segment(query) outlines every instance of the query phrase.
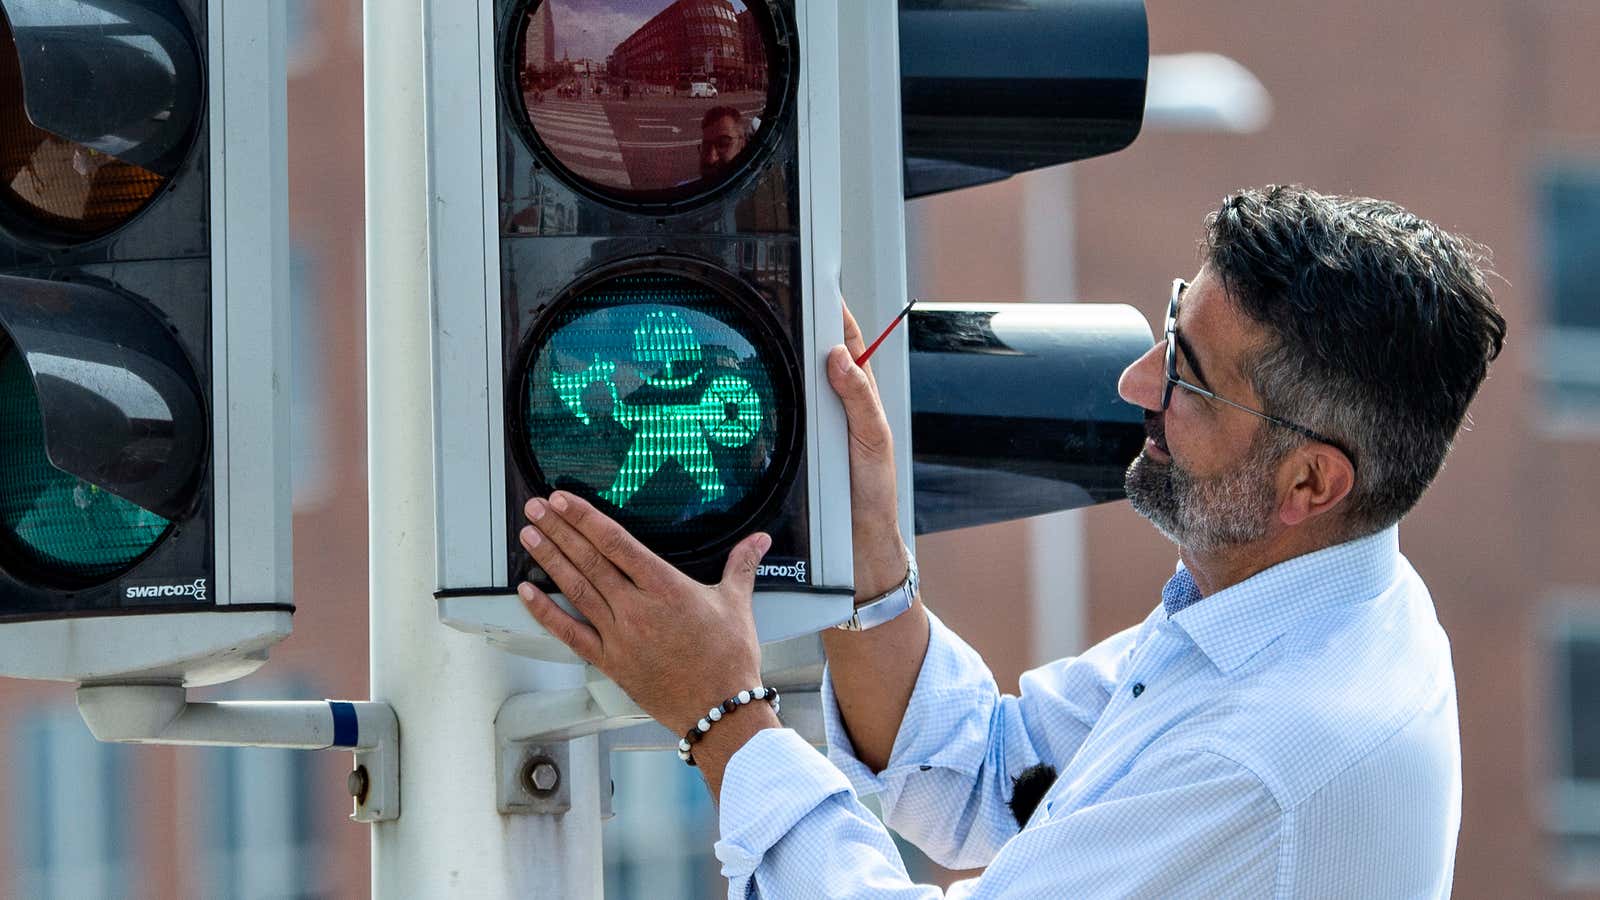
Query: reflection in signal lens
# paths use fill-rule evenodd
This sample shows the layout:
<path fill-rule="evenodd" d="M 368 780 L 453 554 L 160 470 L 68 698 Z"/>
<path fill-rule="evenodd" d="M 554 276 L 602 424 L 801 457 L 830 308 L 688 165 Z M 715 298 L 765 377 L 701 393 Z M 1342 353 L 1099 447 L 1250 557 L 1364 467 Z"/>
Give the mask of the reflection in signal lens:
<path fill-rule="evenodd" d="M 0 540 L 9 567 L 20 561 L 25 571 L 42 573 L 47 579 L 74 582 L 104 581 L 128 568 L 162 539 L 171 522 L 51 465 L 46 454 L 42 418 L 34 386 L 21 355 L 7 343 L 0 346 Z"/>
<path fill-rule="evenodd" d="M 728 181 L 743 169 L 768 112 L 769 59 L 760 11 L 738 0 L 545 0 L 531 5 L 522 24 L 514 64 L 522 106 L 537 137 L 563 167 L 595 189 L 622 200 L 672 201 L 694 195 Z"/>

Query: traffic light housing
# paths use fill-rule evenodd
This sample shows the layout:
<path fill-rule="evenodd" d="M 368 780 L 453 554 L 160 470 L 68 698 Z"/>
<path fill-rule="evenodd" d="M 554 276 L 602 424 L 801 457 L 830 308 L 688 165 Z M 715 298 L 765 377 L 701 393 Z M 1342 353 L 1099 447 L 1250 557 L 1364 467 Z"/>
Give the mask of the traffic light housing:
<path fill-rule="evenodd" d="M 80 681 L 138 678 L 205 684 L 240 676 L 260 665 L 269 646 L 288 634 L 291 609 L 285 399 L 275 385 L 287 368 L 285 119 L 282 9 L 214 0 L 0 0 L 0 675 Z"/>
<path fill-rule="evenodd" d="M 684 572 L 715 581 L 733 544 L 755 530 L 768 531 L 774 543 L 757 578 L 757 625 L 766 640 L 813 631 L 847 616 L 853 589 L 844 416 L 825 378 L 824 354 L 841 340 L 838 0 L 671 0 L 579 4 L 564 0 L 430 0 L 427 7 L 431 97 L 428 127 L 432 220 L 439 601 L 441 621 L 528 655 L 572 659 L 526 615 L 513 589 L 523 578 L 556 592 L 517 541 L 526 500 L 562 488 L 586 497 Z"/>
<path fill-rule="evenodd" d="M 522 578 L 554 591 L 517 542 L 526 500 L 559 488 L 582 494 L 691 576 L 714 580 L 732 543 L 758 529 L 775 537 L 756 584 L 755 613 L 763 642 L 806 634 L 846 617 L 852 598 L 847 445 L 842 410 L 823 376 L 825 350 L 840 341 L 840 291 L 869 331 L 885 324 L 906 300 L 903 200 L 1121 148 L 1139 132 L 1148 47 L 1140 0 L 986 2 L 965 0 L 847 3 L 840 0 L 669 0 L 578 4 L 570 0 L 427 0 L 431 268 L 433 277 L 438 601 L 441 621 L 524 655 L 571 661 L 571 653 L 532 622 L 513 593 Z M 883 347 L 874 363 L 891 427 L 907 436 L 917 389 L 902 332 Z M 901 519 L 911 539 L 912 440 L 900 439 Z M 949 474 L 982 464 L 972 449 Z"/>

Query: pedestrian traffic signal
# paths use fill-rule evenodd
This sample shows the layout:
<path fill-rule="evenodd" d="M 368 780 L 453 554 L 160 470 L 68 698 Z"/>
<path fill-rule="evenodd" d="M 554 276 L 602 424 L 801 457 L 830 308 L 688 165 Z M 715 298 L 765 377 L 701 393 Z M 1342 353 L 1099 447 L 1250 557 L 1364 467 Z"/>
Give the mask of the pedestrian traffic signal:
<path fill-rule="evenodd" d="M 276 387 L 287 349 L 287 306 L 282 301 L 286 217 L 281 8 L 216 0 L 0 0 L 0 675 L 80 681 L 135 677 L 210 684 L 258 667 L 268 646 L 288 633 L 290 609 L 284 401 Z"/>
<path fill-rule="evenodd" d="M 768 531 L 774 541 L 757 581 L 758 625 L 766 638 L 810 631 L 846 616 L 852 589 L 844 415 L 826 382 L 823 357 L 841 339 L 837 0 L 428 0 L 429 163 L 432 189 L 440 616 L 445 622 L 536 655 L 571 656 L 523 612 L 513 587 L 524 578 L 555 591 L 517 541 L 526 500 L 561 488 L 584 496 L 685 572 L 714 581 L 734 543 L 754 530 Z"/>

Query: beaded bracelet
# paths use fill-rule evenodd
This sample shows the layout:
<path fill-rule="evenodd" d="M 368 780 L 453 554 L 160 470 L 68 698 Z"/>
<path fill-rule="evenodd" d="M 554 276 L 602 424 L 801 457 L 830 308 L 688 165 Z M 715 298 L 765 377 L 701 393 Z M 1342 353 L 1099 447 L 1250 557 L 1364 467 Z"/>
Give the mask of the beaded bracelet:
<path fill-rule="evenodd" d="M 765 700 L 771 704 L 774 714 L 779 711 L 779 691 L 761 685 L 749 690 L 742 690 L 736 695 L 709 709 L 706 715 L 687 731 L 677 747 L 678 757 L 689 766 L 696 766 L 692 753 L 692 746 L 700 740 L 711 728 L 713 724 L 739 707 L 748 704 L 753 700 Z"/>

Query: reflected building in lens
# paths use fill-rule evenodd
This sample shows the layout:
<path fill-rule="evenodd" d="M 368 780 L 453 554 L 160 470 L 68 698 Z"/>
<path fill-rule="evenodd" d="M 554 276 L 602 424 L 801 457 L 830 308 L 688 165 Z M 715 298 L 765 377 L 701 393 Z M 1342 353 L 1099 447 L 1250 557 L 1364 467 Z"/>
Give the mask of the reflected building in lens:
<path fill-rule="evenodd" d="M 531 70 L 541 74 L 551 71 L 555 65 L 555 36 L 551 1 L 540 4 L 530 15 L 524 37 L 523 64 L 523 71 Z"/>
<path fill-rule="evenodd" d="M 764 73 L 765 64 L 762 58 L 751 59 L 738 17 L 743 5 L 736 8 L 732 0 L 678 0 L 648 21 L 616 47 L 609 61 L 609 72 L 613 78 L 648 84 L 688 86 L 681 82 L 713 79 L 721 91 L 752 86 L 750 74 L 752 63 Z"/>
<path fill-rule="evenodd" d="M 737 23 L 736 32 L 742 46 L 743 58 L 743 68 L 740 79 L 742 86 L 760 90 L 765 89 L 765 41 L 753 10 L 746 9 L 737 13 L 736 18 Z"/>

